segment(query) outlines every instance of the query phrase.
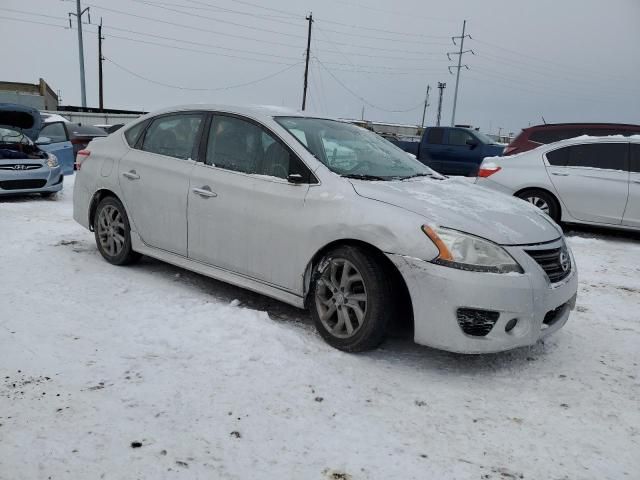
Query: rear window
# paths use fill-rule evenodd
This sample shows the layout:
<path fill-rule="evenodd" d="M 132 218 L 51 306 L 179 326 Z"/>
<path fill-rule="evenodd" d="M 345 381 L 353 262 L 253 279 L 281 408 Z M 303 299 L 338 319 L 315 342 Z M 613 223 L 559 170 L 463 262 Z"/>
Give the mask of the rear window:
<path fill-rule="evenodd" d="M 569 160 L 566 166 L 595 168 L 626 171 L 628 170 L 627 159 L 628 143 L 594 143 L 592 144 L 577 145 L 570 147 L 570 151 Z"/>
<path fill-rule="evenodd" d="M 640 173 L 640 144 L 633 144 L 632 142 L 630 152 L 631 154 L 630 171 Z"/>
<path fill-rule="evenodd" d="M 547 153 L 546 156 L 548 161 L 550 165 L 557 166 L 566 166 L 568 162 L 569 154 L 569 147 L 564 147 Z"/>
<path fill-rule="evenodd" d="M 127 142 L 131 147 L 135 147 L 137 142 L 140 137 L 140 135 L 148 123 L 148 119 L 147 121 L 140 122 L 127 129 L 124 134 Z"/>
<path fill-rule="evenodd" d="M 444 144 L 444 128 L 430 128 L 427 133 L 427 143 L 432 144 Z"/>

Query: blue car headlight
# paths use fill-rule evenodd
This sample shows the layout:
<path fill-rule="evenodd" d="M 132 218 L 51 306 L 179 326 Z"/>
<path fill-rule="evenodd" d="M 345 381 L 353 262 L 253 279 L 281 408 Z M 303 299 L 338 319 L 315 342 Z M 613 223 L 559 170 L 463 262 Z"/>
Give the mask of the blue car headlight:
<path fill-rule="evenodd" d="M 46 162 L 48 167 L 50 168 L 54 168 L 58 166 L 59 164 L 57 157 L 53 154 L 49 153 L 48 155 L 47 162 Z"/>

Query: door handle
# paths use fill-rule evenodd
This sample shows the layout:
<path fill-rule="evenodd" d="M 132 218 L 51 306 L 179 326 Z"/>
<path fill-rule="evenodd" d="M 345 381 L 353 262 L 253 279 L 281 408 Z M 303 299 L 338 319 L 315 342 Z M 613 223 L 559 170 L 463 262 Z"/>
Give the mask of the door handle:
<path fill-rule="evenodd" d="M 552 175 L 557 176 L 568 176 L 571 174 L 567 173 L 553 172 L 551 172 Z"/>
<path fill-rule="evenodd" d="M 205 186 L 201 188 L 193 188 L 192 191 L 196 194 L 204 198 L 217 197 L 217 193 L 213 192 L 208 186 Z"/>
<path fill-rule="evenodd" d="M 131 180 L 136 180 L 140 179 L 140 177 L 136 172 L 135 170 L 131 170 L 128 172 L 123 172 L 122 175 L 127 178 Z"/>

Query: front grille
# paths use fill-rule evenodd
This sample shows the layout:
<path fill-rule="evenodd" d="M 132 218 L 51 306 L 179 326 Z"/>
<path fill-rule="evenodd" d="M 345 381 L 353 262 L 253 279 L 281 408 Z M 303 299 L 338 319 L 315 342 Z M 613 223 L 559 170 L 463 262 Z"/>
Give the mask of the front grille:
<path fill-rule="evenodd" d="M 0 181 L 0 188 L 6 190 L 32 189 L 42 188 L 46 184 L 46 180 L 11 180 L 7 181 Z"/>
<path fill-rule="evenodd" d="M 2 164 L 4 165 L 0 165 L 0 170 L 11 170 L 15 171 L 32 170 L 41 168 L 43 166 L 40 164 Z"/>
<path fill-rule="evenodd" d="M 486 336 L 492 329 L 499 317 L 499 312 L 494 311 L 466 308 L 459 308 L 457 311 L 457 320 L 459 325 L 465 334 L 473 336 Z"/>
<path fill-rule="evenodd" d="M 551 283 L 557 282 L 567 277 L 571 271 L 571 259 L 565 247 L 558 247 L 558 248 L 542 250 L 528 250 L 525 252 L 529 255 L 540 265 L 547 275 Z"/>

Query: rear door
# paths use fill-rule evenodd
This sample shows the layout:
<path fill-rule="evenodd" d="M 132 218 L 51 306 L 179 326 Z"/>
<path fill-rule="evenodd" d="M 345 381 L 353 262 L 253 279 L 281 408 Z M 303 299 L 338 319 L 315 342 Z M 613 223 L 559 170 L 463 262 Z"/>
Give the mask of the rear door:
<path fill-rule="evenodd" d="M 215 114 L 207 133 L 204 162 L 198 163 L 192 171 L 189 198 L 189 258 L 260 280 L 264 282 L 299 294 L 302 287 L 302 272 L 295 270 L 302 262 L 295 260 L 301 249 L 295 247 L 304 237 L 305 196 L 308 190 L 311 174 L 290 149 L 273 134 L 254 121 L 235 115 Z M 292 172 L 301 175 L 301 183 L 290 183 L 287 179 Z"/>
<path fill-rule="evenodd" d="M 39 133 L 39 137 L 37 142 L 39 147 L 43 150 L 56 156 L 60 164 L 65 175 L 73 174 L 75 158 L 71 141 L 68 139 L 67 132 L 64 126 L 63 122 L 46 123 Z"/>
<path fill-rule="evenodd" d="M 481 160 L 481 144 L 477 138 L 469 131 L 461 128 L 448 128 L 445 138 L 447 146 L 444 150 L 443 155 L 442 173 L 454 175 L 466 175 L 475 171 Z M 472 145 L 466 143 L 471 141 Z"/>
<path fill-rule="evenodd" d="M 628 151 L 628 143 L 606 143 L 602 142 L 574 145 L 549 152 L 545 155 L 548 163 L 547 168 L 551 180 L 565 206 L 573 217 L 582 221 L 612 224 L 621 224 L 629 192 Z"/>
<path fill-rule="evenodd" d="M 629 197 L 623 219 L 623 224 L 627 226 L 636 227 L 640 228 L 640 144 L 636 143 L 630 143 L 630 150 Z"/>
<path fill-rule="evenodd" d="M 147 245 L 180 255 L 187 256 L 187 203 L 190 173 L 196 163 L 198 144 L 203 124 L 204 114 L 196 112 L 185 112 L 164 115 L 157 117 L 151 121 L 148 127 L 136 144 L 119 162 L 119 180 L 125 203 L 135 230 Z"/>

